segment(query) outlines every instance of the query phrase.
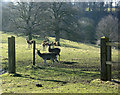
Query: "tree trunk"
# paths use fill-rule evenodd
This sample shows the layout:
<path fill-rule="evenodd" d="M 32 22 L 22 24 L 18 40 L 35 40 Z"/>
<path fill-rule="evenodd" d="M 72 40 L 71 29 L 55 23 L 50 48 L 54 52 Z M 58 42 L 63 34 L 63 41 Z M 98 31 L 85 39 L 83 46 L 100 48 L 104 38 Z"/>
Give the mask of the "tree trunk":
<path fill-rule="evenodd" d="M 60 33 L 59 29 L 60 31 L 59 26 L 59 20 L 58 16 L 55 15 L 56 20 L 54 21 L 56 21 L 55 24 L 55 41 L 59 43 L 57 43 L 59 47 L 60 45 Z"/>
<path fill-rule="evenodd" d="M 55 32 L 55 41 L 58 42 L 58 46 L 60 46 L 60 31 L 58 30 L 56 31 Z"/>
<path fill-rule="evenodd" d="M 30 32 L 28 35 L 28 39 L 31 40 L 32 40 L 32 34 Z"/>
<path fill-rule="evenodd" d="M 29 27 L 26 31 L 28 32 L 26 34 L 27 38 L 25 39 L 29 40 L 32 40 L 32 34 L 31 27 L 29 30 Z"/>

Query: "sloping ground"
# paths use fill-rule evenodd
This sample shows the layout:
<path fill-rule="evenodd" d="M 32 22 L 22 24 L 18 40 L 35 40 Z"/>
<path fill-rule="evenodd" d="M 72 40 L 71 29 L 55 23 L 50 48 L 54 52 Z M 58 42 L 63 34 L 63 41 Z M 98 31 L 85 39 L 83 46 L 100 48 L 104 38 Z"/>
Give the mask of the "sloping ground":
<path fill-rule="evenodd" d="M 112 69 L 113 75 L 113 81 L 109 82 L 104 82 L 99 80 L 100 78 L 100 50 L 98 46 L 80 43 L 75 42 L 67 40 L 61 39 L 61 46 L 59 47 L 61 50 L 61 56 L 60 63 L 51 64 L 53 63 L 51 61 L 47 61 L 47 65 L 44 65 L 43 62 L 42 58 L 40 58 L 37 54 L 36 57 L 36 65 L 32 67 L 32 48 L 28 48 L 25 37 L 19 37 L 15 36 L 16 42 L 16 67 L 17 75 L 11 74 L 6 73 L 1 75 L 2 79 L 2 92 L 11 93 L 117 93 L 118 91 L 118 86 L 119 82 L 118 77 L 118 65 L 113 65 L 113 71 Z M 8 67 L 8 47 L 7 43 L 8 37 L 9 36 L 14 34 L 5 34 L 1 32 L 2 34 L 2 39 L 0 42 L 0 49 L 2 53 L 2 55 L 0 55 L 2 66 L 2 70 L 7 71 Z M 40 49 L 42 53 L 43 52 L 49 52 L 48 51 L 46 47 L 46 51 L 43 51 L 42 46 L 39 44 L 42 42 L 41 38 L 37 38 L 36 41 L 36 47 Z M 114 61 L 118 61 L 118 51 L 116 50 L 112 50 L 112 58 Z M 54 38 L 50 37 L 50 41 L 54 41 Z"/>

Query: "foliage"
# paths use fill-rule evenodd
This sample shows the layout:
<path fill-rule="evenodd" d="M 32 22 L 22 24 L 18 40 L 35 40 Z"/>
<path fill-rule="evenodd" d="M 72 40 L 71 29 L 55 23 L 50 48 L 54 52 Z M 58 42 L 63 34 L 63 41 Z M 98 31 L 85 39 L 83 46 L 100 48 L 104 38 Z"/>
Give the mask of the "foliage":
<path fill-rule="evenodd" d="M 10 8 L 9 13 L 10 14 L 9 17 L 9 22 L 10 22 L 9 24 L 13 23 L 12 24 L 13 28 L 14 26 L 14 31 L 19 32 L 23 32 L 25 35 L 32 36 L 32 34 L 36 33 L 41 30 L 42 27 L 41 26 L 42 23 L 44 23 L 44 20 L 42 20 L 45 14 L 44 15 L 45 7 L 43 7 L 44 3 L 34 2 L 17 2 L 16 4 L 12 3 L 11 3 L 7 6 Z M 8 27 L 11 28 L 11 25 Z M 31 39 L 31 38 L 32 37 L 28 38 Z"/>
<path fill-rule="evenodd" d="M 3 9 L 2 14 L 3 24 L 2 29 L 5 31 L 9 31 L 17 33 L 22 33 L 22 35 L 28 35 L 30 36 L 29 38 L 34 35 L 40 35 L 41 37 L 50 36 L 54 36 L 57 38 L 54 40 L 59 41 L 61 37 L 62 38 L 80 42 L 84 42 L 93 43 L 96 41 L 96 30 L 98 23 L 103 17 L 108 15 L 111 14 L 115 17 L 117 17 L 117 4 L 116 2 L 116 6 L 112 6 L 112 3 L 108 2 L 109 3 L 99 2 L 73 2 L 75 3 L 67 2 L 20 2 L 16 3 L 3 3 L 2 9 Z M 83 21 L 87 23 L 81 23 L 83 22 Z M 114 7 L 114 11 L 112 10 Z M 88 21 L 89 25 L 87 24 Z"/>

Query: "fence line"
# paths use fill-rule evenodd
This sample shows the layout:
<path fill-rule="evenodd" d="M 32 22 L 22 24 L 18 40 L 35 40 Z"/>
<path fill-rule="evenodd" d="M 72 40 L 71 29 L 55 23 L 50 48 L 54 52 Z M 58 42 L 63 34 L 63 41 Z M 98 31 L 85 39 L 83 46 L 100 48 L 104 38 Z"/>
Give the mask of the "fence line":
<path fill-rule="evenodd" d="M 9 37 L 8 38 L 8 73 L 12 73 L 15 74 L 16 72 L 16 62 L 15 49 L 15 37 L 13 36 Z M 35 65 L 35 51 L 36 45 L 35 41 L 33 41 L 33 65 Z"/>
<path fill-rule="evenodd" d="M 109 41 L 109 38 L 105 37 L 101 37 L 101 46 L 100 44 L 101 48 L 100 46 L 101 58 L 101 80 L 106 81 L 111 81 L 111 71 L 112 73 L 111 67 L 112 63 L 120 63 L 118 62 L 112 62 L 111 57 L 111 46 L 120 46 L 120 43 L 114 43 Z"/>
<path fill-rule="evenodd" d="M 118 46 L 116 47 L 120 46 L 120 43 L 116 42 L 118 43 L 113 42 L 109 42 L 105 44 L 108 46 Z"/>

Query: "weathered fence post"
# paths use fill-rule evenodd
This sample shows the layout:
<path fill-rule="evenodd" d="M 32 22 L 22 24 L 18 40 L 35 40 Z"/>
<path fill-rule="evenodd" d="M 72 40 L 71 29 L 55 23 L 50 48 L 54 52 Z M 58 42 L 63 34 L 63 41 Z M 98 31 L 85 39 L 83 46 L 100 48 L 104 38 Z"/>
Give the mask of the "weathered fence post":
<path fill-rule="evenodd" d="M 15 60 L 16 62 L 15 55 L 15 37 L 13 36 L 9 37 L 8 38 L 8 73 L 14 73 L 15 75 L 16 71 L 16 64 Z"/>
<path fill-rule="evenodd" d="M 107 64 L 107 80 L 110 81 L 111 81 L 111 71 L 112 73 L 111 69 L 111 46 L 108 45 L 107 48 L 107 62 L 105 63 L 109 62 L 110 64 Z M 108 40 L 109 40 L 109 39 L 108 38 Z"/>
<path fill-rule="evenodd" d="M 106 37 L 102 37 L 101 40 L 101 49 L 100 47 L 101 51 L 101 80 L 102 80 L 106 81 L 107 79 L 107 68 L 106 64 L 107 56 L 107 48 L 106 44 L 107 38 Z"/>
<path fill-rule="evenodd" d="M 106 65 L 107 61 L 111 61 L 111 46 L 107 46 L 106 43 L 109 42 L 109 38 L 105 37 L 102 37 L 101 40 L 101 80 L 106 81 L 110 80 L 109 81 L 111 80 L 111 64 L 107 64 Z"/>
<path fill-rule="evenodd" d="M 35 51 L 36 45 L 34 44 L 36 44 L 34 40 L 33 42 L 33 65 L 35 65 Z"/>

